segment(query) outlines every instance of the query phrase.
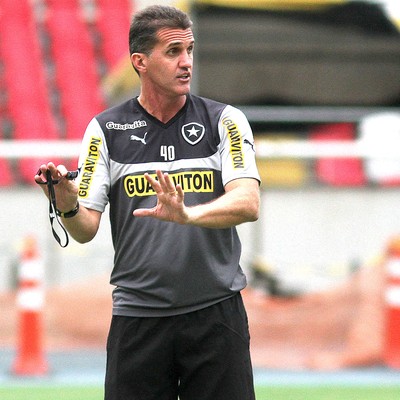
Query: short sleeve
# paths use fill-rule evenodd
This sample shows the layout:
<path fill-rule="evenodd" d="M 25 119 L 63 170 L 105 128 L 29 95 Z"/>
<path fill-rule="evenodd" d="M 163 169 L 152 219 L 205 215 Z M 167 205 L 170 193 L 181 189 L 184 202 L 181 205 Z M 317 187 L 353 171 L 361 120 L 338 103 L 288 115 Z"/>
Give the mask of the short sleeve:
<path fill-rule="evenodd" d="M 85 132 L 82 142 L 78 165 L 79 165 L 80 171 L 77 181 L 78 185 L 78 192 L 79 202 L 86 207 L 103 213 L 108 202 L 108 195 L 110 187 L 110 181 L 109 160 L 107 147 L 102 129 L 94 117 L 89 124 Z"/>
<path fill-rule="evenodd" d="M 260 177 L 256 166 L 255 147 L 252 130 L 248 121 L 243 112 L 236 108 L 228 105 L 222 112 L 218 125 L 220 140 L 219 150 L 221 155 L 222 179 L 224 187 L 229 181 L 240 178 L 253 178 L 260 181 Z"/>

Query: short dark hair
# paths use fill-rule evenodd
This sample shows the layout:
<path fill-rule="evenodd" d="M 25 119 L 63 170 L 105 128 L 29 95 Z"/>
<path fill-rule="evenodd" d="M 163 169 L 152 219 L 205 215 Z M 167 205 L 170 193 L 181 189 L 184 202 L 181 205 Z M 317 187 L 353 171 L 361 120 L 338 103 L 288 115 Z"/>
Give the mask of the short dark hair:
<path fill-rule="evenodd" d="M 167 28 L 176 28 L 185 30 L 192 27 L 192 22 L 187 14 L 176 8 L 171 6 L 153 5 L 135 13 L 132 19 L 129 32 L 129 46 L 130 56 L 134 53 L 142 53 L 149 55 L 157 42 L 157 33 L 160 29 Z"/>

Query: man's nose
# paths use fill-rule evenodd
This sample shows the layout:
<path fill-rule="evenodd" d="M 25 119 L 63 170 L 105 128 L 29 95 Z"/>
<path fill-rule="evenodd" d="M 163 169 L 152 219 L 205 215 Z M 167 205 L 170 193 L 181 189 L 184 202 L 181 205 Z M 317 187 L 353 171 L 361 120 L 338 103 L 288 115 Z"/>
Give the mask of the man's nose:
<path fill-rule="evenodd" d="M 180 66 L 184 68 L 191 68 L 193 63 L 193 58 L 191 54 L 184 52 L 182 55 L 180 62 Z"/>

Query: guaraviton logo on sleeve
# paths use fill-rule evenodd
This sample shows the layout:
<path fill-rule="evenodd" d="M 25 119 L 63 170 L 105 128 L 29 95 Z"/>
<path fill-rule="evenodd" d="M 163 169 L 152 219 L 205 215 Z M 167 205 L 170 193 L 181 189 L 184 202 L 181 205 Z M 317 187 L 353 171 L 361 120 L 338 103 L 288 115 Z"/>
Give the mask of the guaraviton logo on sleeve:
<path fill-rule="evenodd" d="M 221 121 L 226 128 L 230 143 L 230 154 L 232 161 L 234 169 L 244 168 L 244 157 L 242 147 L 242 136 L 240 132 L 237 127 L 237 124 L 230 118 L 226 117 Z"/>
<path fill-rule="evenodd" d="M 88 196 L 89 191 L 93 176 L 96 168 L 100 153 L 99 149 L 101 145 L 102 141 L 99 137 L 91 137 L 88 148 L 88 153 L 82 167 L 82 175 L 81 180 L 79 184 L 78 197 L 84 198 Z"/>
<path fill-rule="evenodd" d="M 180 184 L 184 192 L 214 192 L 214 176 L 212 171 L 185 171 L 187 172 L 171 173 L 169 175 L 175 185 Z M 131 175 L 124 178 L 124 186 L 126 194 L 130 197 L 141 196 L 148 196 L 155 195 L 155 192 L 151 185 L 146 180 L 143 175 Z M 150 174 L 153 178 L 157 179 L 156 174 Z"/>

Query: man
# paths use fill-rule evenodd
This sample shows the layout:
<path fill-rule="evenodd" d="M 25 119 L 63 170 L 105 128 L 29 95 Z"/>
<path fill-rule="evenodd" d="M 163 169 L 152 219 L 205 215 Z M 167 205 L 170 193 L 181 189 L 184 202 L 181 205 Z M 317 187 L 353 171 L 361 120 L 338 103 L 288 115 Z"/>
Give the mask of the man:
<path fill-rule="evenodd" d="M 80 174 L 76 183 L 65 179 L 67 172 L 64 166 L 42 165 L 35 179 L 39 184 L 48 169 L 59 182 L 55 187 L 58 207 L 64 226 L 77 241 L 83 243 L 91 240 L 96 234 L 102 213 L 109 202 L 112 233 L 115 256 L 111 282 L 115 287 L 113 294 L 113 316 L 107 344 L 107 364 L 105 394 L 106 400 L 170 400 L 178 398 L 182 400 L 252 400 L 254 396 L 247 318 L 240 292 L 246 285 L 246 279 L 239 265 L 240 245 L 235 226 L 259 218 L 259 176 L 256 168 L 252 132 L 244 115 L 233 107 L 189 94 L 192 75 L 194 39 L 191 22 L 186 14 L 172 7 L 151 6 L 135 14 L 129 36 L 131 63 L 141 79 L 140 95 L 95 117 L 89 124 L 84 137 L 80 159 Z"/>

